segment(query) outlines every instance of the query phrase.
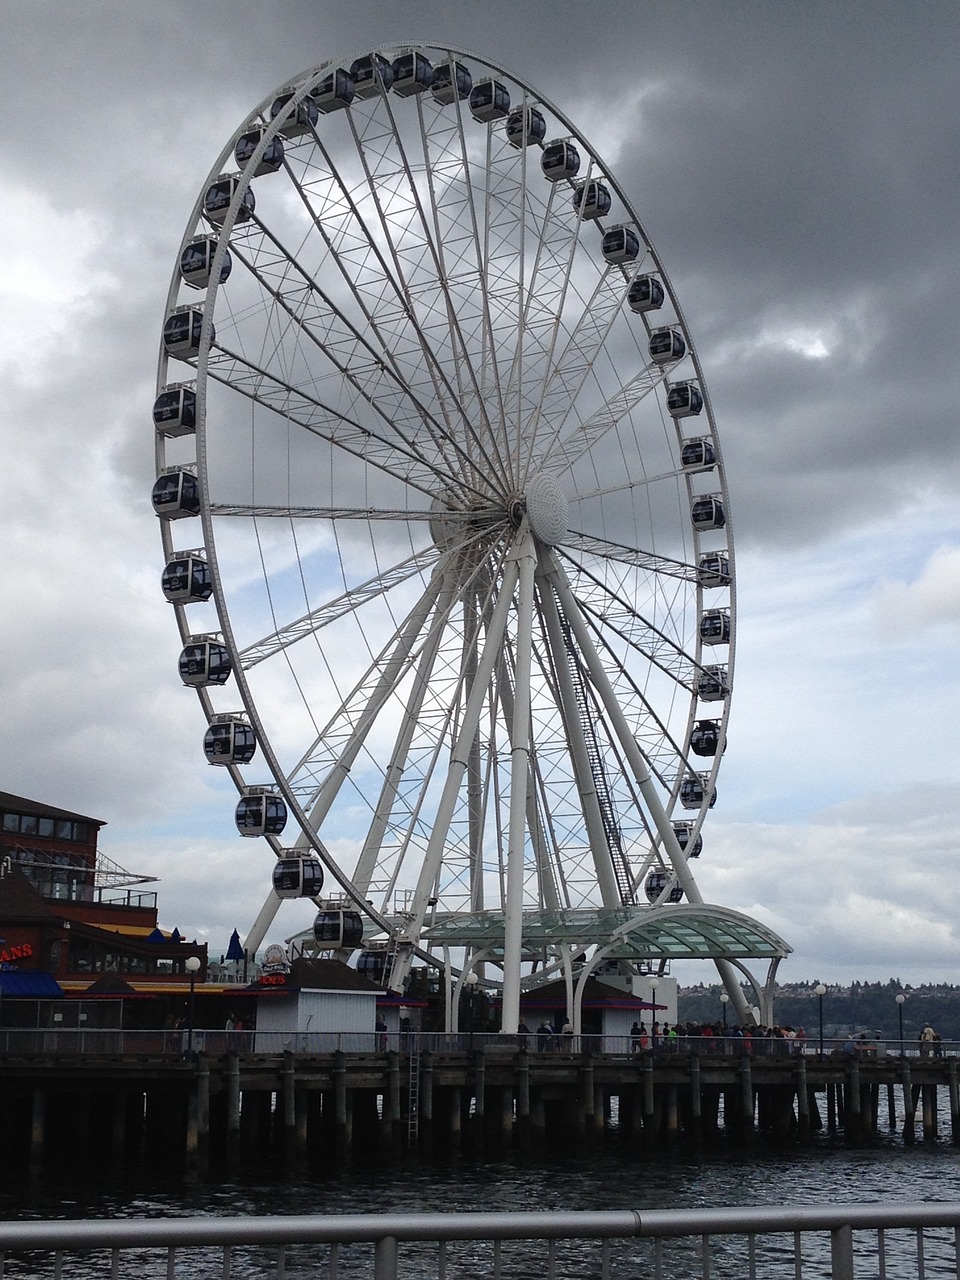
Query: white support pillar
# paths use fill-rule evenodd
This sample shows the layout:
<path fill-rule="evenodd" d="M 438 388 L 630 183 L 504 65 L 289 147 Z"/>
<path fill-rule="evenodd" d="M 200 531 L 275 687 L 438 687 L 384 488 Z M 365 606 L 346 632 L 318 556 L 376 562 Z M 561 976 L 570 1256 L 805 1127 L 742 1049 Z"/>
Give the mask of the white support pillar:
<path fill-rule="evenodd" d="M 511 733 L 511 773 L 505 911 L 501 1033 L 516 1034 L 519 1021 L 520 974 L 522 954 L 522 919 L 528 784 L 530 768 L 530 735 L 532 636 L 536 550 L 533 536 L 524 521 L 516 554 L 519 565 L 519 579 L 514 710 Z"/>

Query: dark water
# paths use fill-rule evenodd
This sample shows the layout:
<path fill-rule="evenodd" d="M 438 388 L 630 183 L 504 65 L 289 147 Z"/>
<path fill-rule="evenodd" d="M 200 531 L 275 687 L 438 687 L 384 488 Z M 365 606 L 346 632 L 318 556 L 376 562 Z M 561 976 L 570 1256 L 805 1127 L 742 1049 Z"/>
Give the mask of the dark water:
<path fill-rule="evenodd" d="M 868 1148 L 855 1149 L 823 1134 L 810 1147 L 775 1150 L 760 1144 L 750 1151 L 724 1149 L 702 1156 L 664 1154 L 653 1158 L 615 1142 L 587 1155 L 568 1150 L 534 1158 L 365 1161 L 356 1154 L 350 1165 L 295 1178 L 249 1166 L 234 1181 L 185 1184 L 180 1178 L 144 1167 L 117 1180 L 85 1168 L 81 1174 L 65 1170 L 32 1182 L 4 1167 L 0 1184 L 0 1218 L 100 1218 L 199 1215 L 264 1215 L 511 1210 L 608 1210 L 740 1205 L 788 1206 L 835 1202 L 960 1201 L 960 1151 L 943 1131 L 939 1140 L 906 1148 L 898 1136 L 884 1134 Z M 557 1247 L 557 1275 L 586 1278 L 600 1275 L 598 1245 L 565 1243 Z M 652 1241 L 614 1243 L 612 1276 L 652 1276 Z M 505 1246 L 504 1276 L 545 1278 L 545 1245 Z M 492 1275 L 489 1246 L 451 1246 L 447 1275 L 452 1278 Z M 328 1274 L 326 1251 L 304 1248 L 287 1253 L 286 1276 L 319 1278 Z M 403 1276 L 436 1275 L 436 1246 L 402 1246 Z M 276 1274 L 275 1259 L 250 1248 L 235 1255 L 234 1275 L 258 1279 Z M 914 1243 L 895 1244 L 892 1233 L 886 1273 L 892 1280 L 918 1275 Z M 369 1246 L 357 1246 L 340 1252 L 337 1275 L 344 1280 L 373 1275 Z M 743 1244 L 733 1239 L 719 1241 L 712 1276 L 743 1275 Z M 953 1254 L 949 1232 L 926 1245 L 927 1276 L 945 1275 Z M 764 1258 L 763 1276 L 794 1276 L 792 1241 L 780 1236 L 783 1245 Z M 670 1276 L 700 1275 L 696 1243 L 671 1247 Z M 8 1259 L 5 1276 L 51 1276 L 48 1259 Z M 804 1251 L 805 1275 L 828 1275 L 828 1245 L 823 1241 Z M 198 1263 L 178 1262 L 177 1277 L 219 1275 L 219 1252 Z M 99 1267 L 90 1261 L 71 1264 L 63 1274 L 85 1278 L 110 1274 L 105 1254 Z M 164 1276 L 162 1257 L 137 1264 L 138 1280 Z M 872 1243 L 863 1260 L 865 1275 L 877 1275 Z"/>

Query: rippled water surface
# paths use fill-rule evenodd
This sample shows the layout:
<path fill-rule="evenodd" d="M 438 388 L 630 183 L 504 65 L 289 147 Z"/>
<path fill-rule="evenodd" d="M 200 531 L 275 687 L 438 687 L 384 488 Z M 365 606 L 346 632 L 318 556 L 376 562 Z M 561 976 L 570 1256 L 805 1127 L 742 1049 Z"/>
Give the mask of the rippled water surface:
<path fill-rule="evenodd" d="M 960 1200 L 960 1150 L 947 1139 L 907 1148 L 894 1136 L 882 1138 L 868 1149 L 854 1149 L 824 1135 L 809 1147 L 777 1151 L 759 1144 L 752 1152 L 727 1150 L 699 1157 L 663 1154 L 654 1158 L 615 1143 L 589 1154 L 571 1150 L 530 1158 L 364 1161 L 356 1155 L 347 1167 L 332 1164 L 326 1173 L 287 1178 L 248 1167 L 234 1181 L 190 1183 L 147 1167 L 115 1179 L 87 1168 L 31 1181 L 4 1169 L 0 1193 L 0 1218 L 97 1218 L 202 1215 L 480 1211 L 489 1210 L 603 1210 L 745 1205 L 784 1206 L 831 1202 Z M 503 1275 L 543 1279 L 547 1274 L 546 1245 L 505 1245 Z M 557 1274 L 574 1278 L 600 1275 L 599 1246 L 563 1243 L 557 1246 Z M 645 1241 L 612 1245 L 612 1276 L 651 1276 L 653 1243 Z M 490 1247 L 485 1245 L 451 1246 L 447 1273 L 450 1278 L 493 1275 Z M 286 1276 L 320 1277 L 329 1273 L 327 1253 L 303 1246 L 287 1252 Z M 233 1275 L 254 1278 L 277 1275 L 275 1258 L 255 1249 L 236 1250 Z M 891 1234 L 886 1274 L 893 1280 L 918 1275 L 914 1242 L 898 1242 Z M 744 1275 L 742 1240 L 717 1240 L 711 1276 Z M 436 1275 L 436 1246 L 402 1245 L 402 1276 Z M 764 1255 L 764 1277 L 795 1275 L 791 1237 L 778 1237 Z M 345 1280 L 373 1274 L 369 1246 L 342 1248 L 336 1273 Z M 934 1233 L 925 1245 L 927 1276 L 946 1275 L 953 1256 L 952 1239 Z M 673 1245 L 667 1273 L 676 1278 L 701 1274 L 697 1244 Z M 178 1260 L 177 1277 L 219 1275 L 220 1255 L 215 1249 L 205 1256 Z M 829 1275 L 827 1241 L 804 1246 L 804 1276 Z M 8 1259 L 6 1274 L 24 1277 L 53 1275 L 47 1259 Z M 109 1276 L 109 1257 L 91 1257 L 67 1265 L 64 1276 Z M 137 1261 L 138 1280 L 165 1276 L 165 1259 L 156 1253 Z M 863 1258 L 863 1275 L 877 1275 L 874 1240 Z"/>

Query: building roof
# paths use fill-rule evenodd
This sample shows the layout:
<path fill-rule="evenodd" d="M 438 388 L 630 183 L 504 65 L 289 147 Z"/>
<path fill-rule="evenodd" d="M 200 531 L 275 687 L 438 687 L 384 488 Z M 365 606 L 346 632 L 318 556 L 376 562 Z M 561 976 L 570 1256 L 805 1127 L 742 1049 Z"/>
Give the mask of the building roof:
<path fill-rule="evenodd" d="M 589 976 L 584 985 L 582 1008 L 587 1009 L 605 1008 L 614 1009 L 625 1009 L 638 1012 L 668 1009 L 667 1005 L 644 1001 L 628 992 Z M 520 1010 L 529 1009 L 567 1008 L 567 989 L 565 980 L 561 979 L 520 994 Z"/>
<path fill-rule="evenodd" d="M 380 989 L 366 977 L 339 960 L 330 958 L 318 959 L 299 957 L 292 961 L 290 970 L 289 985 L 298 988 L 363 992 L 364 993 L 379 993 Z"/>
<path fill-rule="evenodd" d="M 83 821 L 100 827 L 107 825 L 105 821 L 16 795 L 0 791 L 0 810 L 7 810 L 47 817 L 67 819 L 75 821 Z"/>

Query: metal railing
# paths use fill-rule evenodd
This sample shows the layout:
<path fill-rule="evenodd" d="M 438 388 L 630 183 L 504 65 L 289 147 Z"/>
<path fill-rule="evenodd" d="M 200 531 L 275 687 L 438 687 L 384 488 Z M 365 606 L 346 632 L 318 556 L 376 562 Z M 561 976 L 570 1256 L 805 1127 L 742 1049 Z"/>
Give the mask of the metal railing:
<path fill-rule="evenodd" d="M 649 1276 L 653 1280 L 709 1280 L 713 1277 L 831 1277 L 836 1280 L 867 1276 L 903 1280 L 960 1274 L 960 1203 L 874 1204 L 596 1212 L 473 1213 L 213 1218 L 209 1217 L 0 1223 L 0 1277 L 136 1276 L 143 1280 L 186 1274 L 255 1280 L 301 1274 L 338 1280 L 399 1280 L 404 1277 L 464 1280 L 481 1276 L 522 1278 Z"/>
<path fill-rule="evenodd" d="M 345 1053 L 406 1052 L 512 1054 L 522 1047 L 532 1054 L 592 1054 L 637 1058 L 653 1052 L 656 1058 L 695 1053 L 702 1056 L 740 1056 L 745 1053 L 756 1059 L 819 1054 L 819 1042 L 760 1038 L 682 1036 L 640 1046 L 627 1035 L 551 1035 L 536 1032 L 507 1036 L 496 1032 L 435 1032 L 313 1031 L 307 1032 L 195 1030 L 130 1030 L 81 1027 L 0 1028 L 0 1054 L 183 1056 L 189 1038 L 193 1050 L 218 1056 L 229 1052 L 274 1054 L 289 1051 L 306 1054 Z M 904 1055 L 914 1058 L 922 1055 L 915 1041 L 863 1041 L 824 1039 L 824 1055 L 853 1056 L 868 1060 Z M 935 1058 L 960 1053 L 960 1042 L 937 1043 Z"/>

